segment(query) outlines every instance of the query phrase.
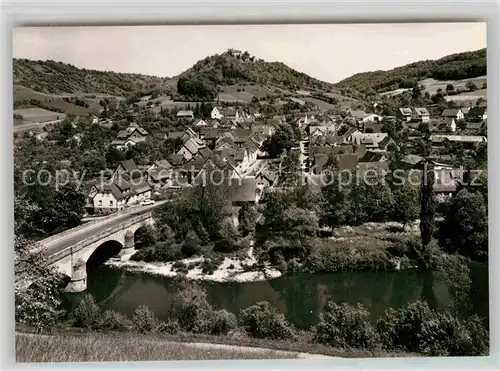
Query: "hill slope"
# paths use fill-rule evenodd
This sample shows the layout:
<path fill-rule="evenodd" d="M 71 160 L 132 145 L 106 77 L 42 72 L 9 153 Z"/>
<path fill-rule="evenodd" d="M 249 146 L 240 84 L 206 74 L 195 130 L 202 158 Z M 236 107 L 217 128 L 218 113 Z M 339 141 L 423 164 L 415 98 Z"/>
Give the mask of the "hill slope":
<path fill-rule="evenodd" d="M 413 63 L 386 71 L 377 71 L 360 73 L 356 74 L 337 83 L 333 86 L 340 89 L 353 89 L 365 93 L 372 90 L 376 92 L 384 92 L 398 89 L 411 88 L 416 81 L 431 78 L 438 80 L 457 80 L 476 77 L 486 75 L 487 70 L 486 61 L 486 48 L 475 51 L 453 54 L 437 60 L 426 60 Z"/>
<path fill-rule="evenodd" d="M 78 68 L 72 65 L 50 60 L 46 61 L 37 61 L 26 59 L 13 59 L 13 81 L 14 85 L 20 85 L 42 93 L 51 93 L 55 94 L 64 93 L 100 93 L 114 95 L 125 95 L 132 92 L 150 90 L 160 87 L 163 83 L 164 79 L 154 76 L 150 76 L 138 74 L 131 74 L 92 70 Z"/>
<path fill-rule="evenodd" d="M 173 92 L 176 92 L 182 96 L 197 99 L 213 99 L 221 86 L 245 84 L 252 85 L 271 86 L 292 91 L 300 89 L 331 91 L 333 85 L 311 77 L 293 69 L 281 62 L 267 62 L 261 59 L 257 59 L 246 52 L 240 54 L 230 51 L 207 57 L 199 61 L 189 69 L 172 79 L 167 83 Z"/>

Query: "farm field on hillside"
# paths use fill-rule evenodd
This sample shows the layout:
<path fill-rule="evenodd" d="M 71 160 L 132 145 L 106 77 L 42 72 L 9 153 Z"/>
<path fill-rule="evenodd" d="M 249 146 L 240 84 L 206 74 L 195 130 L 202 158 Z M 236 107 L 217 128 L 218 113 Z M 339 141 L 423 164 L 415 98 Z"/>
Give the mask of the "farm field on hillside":
<path fill-rule="evenodd" d="M 44 109 L 43 108 L 33 107 L 34 108 L 29 108 L 15 109 L 13 113 L 23 116 L 22 123 L 27 123 L 42 122 L 53 121 L 66 118 L 65 114 Z"/>
<path fill-rule="evenodd" d="M 34 108 L 32 107 L 42 108 L 29 103 L 30 100 L 37 100 L 48 109 L 52 108 L 54 111 L 59 110 L 67 114 L 72 114 L 78 116 L 86 116 L 91 113 L 98 113 L 103 109 L 99 104 L 99 97 L 91 98 L 86 98 L 94 95 L 87 94 L 78 97 L 84 101 L 90 106 L 84 107 L 65 101 L 64 98 L 69 98 L 77 95 L 51 95 L 38 92 L 23 86 L 18 85 L 14 86 L 13 99 L 15 103 L 18 102 L 17 109 L 26 108 Z M 23 104 L 26 100 L 26 104 Z"/>

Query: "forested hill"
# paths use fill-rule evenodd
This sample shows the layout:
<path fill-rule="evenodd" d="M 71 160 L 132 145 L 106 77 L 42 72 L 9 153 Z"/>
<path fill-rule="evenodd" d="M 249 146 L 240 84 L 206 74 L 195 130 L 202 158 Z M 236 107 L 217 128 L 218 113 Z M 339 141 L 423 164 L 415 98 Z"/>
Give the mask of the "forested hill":
<path fill-rule="evenodd" d="M 44 61 L 38 61 L 26 59 L 13 59 L 13 79 L 14 85 L 21 85 L 39 92 L 46 93 L 74 93 L 78 92 L 89 93 L 98 93 L 116 95 L 126 95 L 132 92 L 143 91 L 150 91 L 162 86 L 167 79 L 158 77 L 139 74 L 117 73 L 113 72 L 84 69 L 78 68 L 72 65 L 50 60 Z"/>
<path fill-rule="evenodd" d="M 486 54 L 486 48 L 475 51 L 454 54 L 435 60 L 426 60 L 413 63 L 386 71 L 377 71 L 360 73 L 356 74 L 337 83 L 335 87 L 342 89 L 350 88 L 365 93 L 373 89 L 376 92 L 382 92 L 389 91 L 401 88 L 411 88 L 416 81 L 428 78 L 433 78 L 439 80 L 456 80 L 469 78 L 486 75 L 487 71 Z"/>
<path fill-rule="evenodd" d="M 227 52 L 207 57 L 199 61 L 192 67 L 173 79 L 169 83 L 180 95 L 199 98 L 214 98 L 217 93 L 218 87 L 222 85 L 249 84 L 273 86 L 291 91 L 302 89 L 328 91 L 332 89 L 333 85 L 314 78 L 293 69 L 281 62 L 267 62 L 252 56 L 248 52 L 236 53 L 229 50 Z"/>

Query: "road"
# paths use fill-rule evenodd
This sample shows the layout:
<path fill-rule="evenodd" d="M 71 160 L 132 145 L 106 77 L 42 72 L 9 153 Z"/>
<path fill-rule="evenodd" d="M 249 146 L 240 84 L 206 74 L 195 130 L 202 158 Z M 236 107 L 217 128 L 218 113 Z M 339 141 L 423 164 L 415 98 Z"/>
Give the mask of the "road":
<path fill-rule="evenodd" d="M 38 128 L 42 128 L 47 125 L 61 122 L 64 120 L 54 120 L 56 121 L 37 122 L 19 125 L 13 126 L 13 132 L 22 132 Z"/>
<path fill-rule="evenodd" d="M 133 217 L 149 212 L 168 201 L 157 201 L 155 204 L 146 206 L 135 206 L 93 223 L 88 223 L 88 227 L 77 227 L 73 233 L 70 233 L 59 238 L 55 236 L 39 242 L 42 246 L 46 247 L 46 254 L 49 256 L 59 252 L 87 238 L 91 237 L 100 233 L 107 229 L 120 224 Z"/>

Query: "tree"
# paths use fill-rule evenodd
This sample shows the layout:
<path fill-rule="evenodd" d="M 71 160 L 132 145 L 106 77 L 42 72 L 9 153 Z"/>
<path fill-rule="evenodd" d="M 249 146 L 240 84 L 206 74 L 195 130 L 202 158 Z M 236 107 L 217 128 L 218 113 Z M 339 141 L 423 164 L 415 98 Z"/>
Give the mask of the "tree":
<path fill-rule="evenodd" d="M 418 188 L 414 186 L 406 179 L 402 184 L 393 186 L 392 191 L 394 203 L 393 204 L 392 220 L 400 222 L 405 226 L 418 218 L 419 214 L 419 199 Z"/>
<path fill-rule="evenodd" d="M 446 92 L 449 93 L 454 91 L 455 89 L 453 84 L 447 84 L 446 88 Z"/>
<path fill-rule="evenodd" d="M 477 192 L 470 192 L 466 189 L 461 189 L 450 202 L 448 208 L 445 218 L 439 229 L 439 236 L 441 244 L 445 247 L 448 252 L 455 252 L 468 257 L 482 261 L 486 261 L 488 254 L 488 219 L 486 203 L 481 193 Z"/>
<path fill-rule="evenodd" d="M 423 168 L 420 192 L 420 228 L 422 245 L 421 258 L 422 262 L 428 268 L 430 263 L 429 249 L 429 245 L 433 237 L 435 225 L 435 213 L 436 203 L 434 193 L 434 170 L 432 165 L 428 162 L 424 160 L 423 162 L 424 166 Z"/>
<path fill-rule="evenodd" d="M 293 147 L 295 140 L 294 132 L 290 124 L 286 123 L 281 123 L 276 130 L 274 134 L 266 139 L 262 145 L 262 150 L 268 153 L 272 157 L 277 157 L 283 153 L 284 150 L 289 151 Z"/>
<path fill-rule="evenodd" d="M 478 88 L 476 84 L 471 81 L 470 81 L 466 83 L 466 88 L 470 91 L 474 91 L 478 89 L 476 88 Z"/>
<path fill-rule="evenodd" d="M 37 244 L 26 238 L 26 232 L 33 228 L 32 221 L 37 207 L 21 196 L 16 195 L 14 201 L 14 245 L 15 299 L 15 316 L 16 322 L 30 326 L 37 331 L 51 330 L 65 312 L 61 309 L 60 290 L 60 277 L 53 267 L 49 266 L 46 256 Z"/>
<path fill-rule="evenodd" d="M 283 216 L 284 231 L 285 231 L 289 238 L 303 241 L 316 236 L 318 228 L 318 220 L 315 214 L 307 210 L 302 209 L 295 206 L 293 206 L 286 209 Z"/>
<path fill-rule="evenodd" d="M 259 302 L 241 311 L 239 318 L 239 320 L 248 335 L 255 338 L 276 339 L 294 339 L 294 331 L 292 326 L 288 322 L 283 314 L 282 314 L 269 303 L 264 301 L 265 302 Z"/>
<path fill-rule="evenodd" d="M 253 206 L 248 203 L 246 203 L 240 208 L 238 217 L 239 223 L 239 228 L 243 233 L 247 234 L 253 232 L 255 229 L 256 222 L 259 214 L 258 213 L 254 206 Z"/>

